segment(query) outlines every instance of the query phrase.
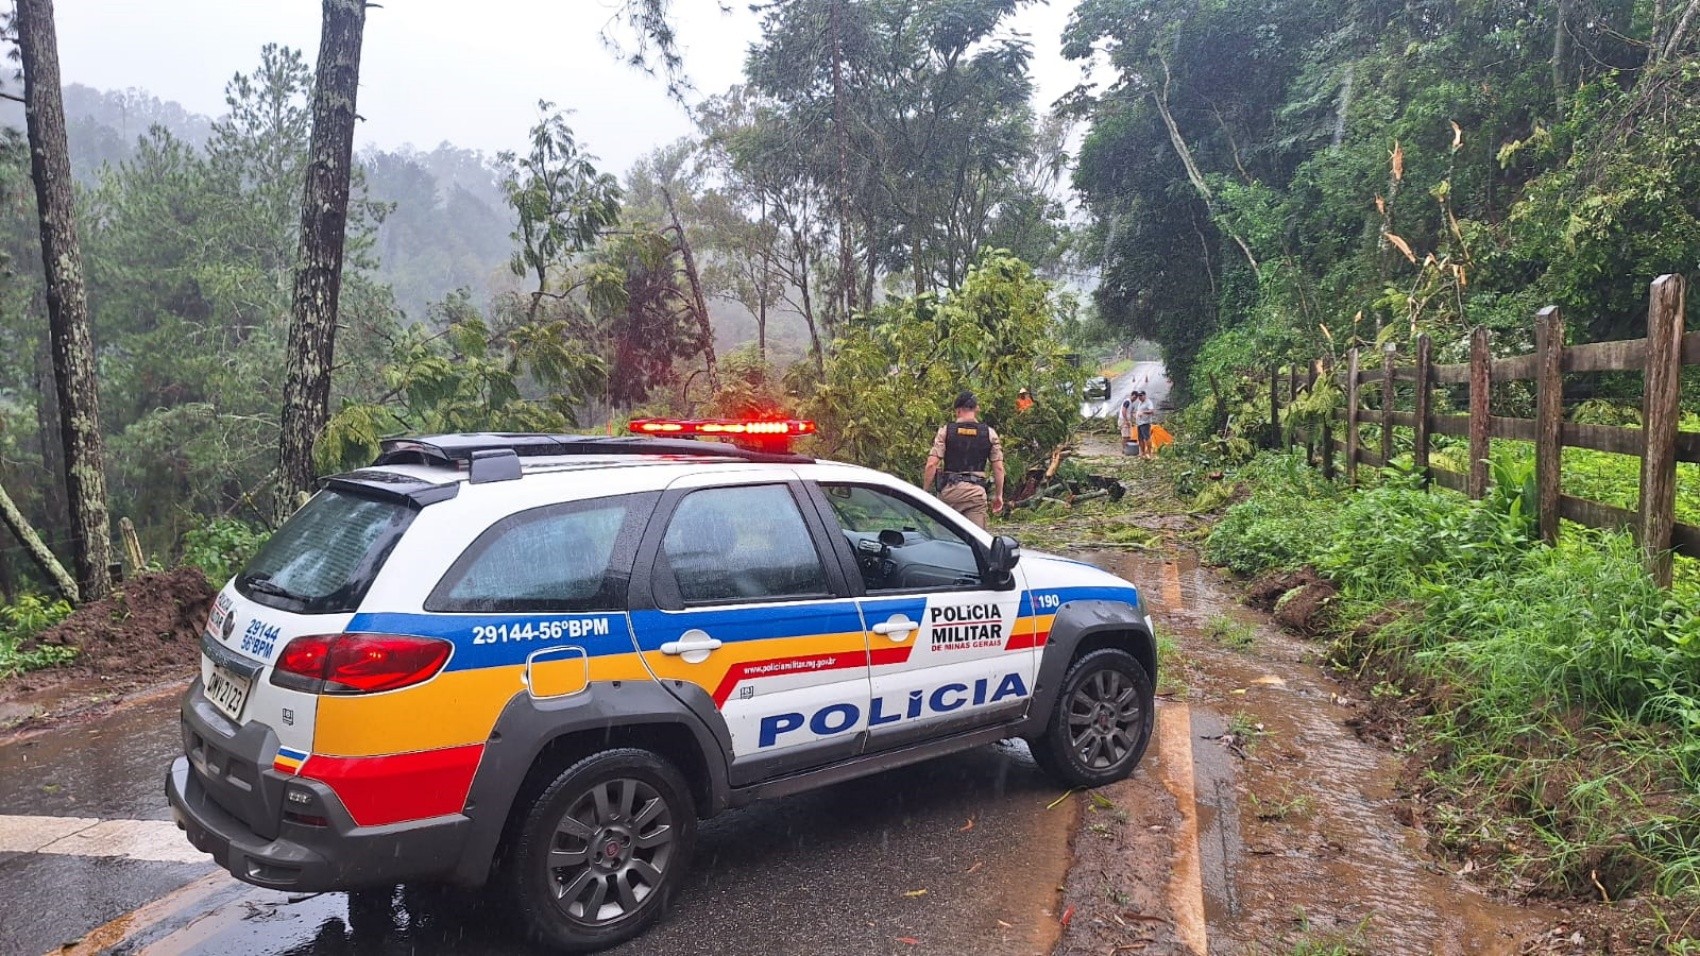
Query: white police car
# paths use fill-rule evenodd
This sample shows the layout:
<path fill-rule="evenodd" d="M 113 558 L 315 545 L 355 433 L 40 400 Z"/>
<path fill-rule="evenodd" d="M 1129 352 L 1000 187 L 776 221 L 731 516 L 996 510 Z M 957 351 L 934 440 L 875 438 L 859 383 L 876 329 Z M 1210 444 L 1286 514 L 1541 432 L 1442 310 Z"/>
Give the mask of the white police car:
<path fill-rule="evenodd" d="M 168 772 L 168 798 L 189 839 L 243 881 L 294 891 L 351 890 L 425 880 L 475 886 L 499 880 L 536 938 L 569 950 L 599 949 L 637 935 L 665 910 L 689 863 L 699 817 L 1007 738 L 1026 738 L 1037 761 L 1066 786 L 1096 786 L 1126 777 L 1142 758 L 1152 727 L 1156 656 L 1150 620 L 1133 585 L 1081 563 L 1021 552 L 1009 537 L 989 537 L 913 486 L 864 468 L 695 440 L 467 433 L 387 442 L 375 466 L 331 478 L 219 595 L 204 634 L 201 675 L 181 704 L 185 753 Z M 801 432 L 808 423 L 647 422 L 644 431 L 672 435 Z"/>

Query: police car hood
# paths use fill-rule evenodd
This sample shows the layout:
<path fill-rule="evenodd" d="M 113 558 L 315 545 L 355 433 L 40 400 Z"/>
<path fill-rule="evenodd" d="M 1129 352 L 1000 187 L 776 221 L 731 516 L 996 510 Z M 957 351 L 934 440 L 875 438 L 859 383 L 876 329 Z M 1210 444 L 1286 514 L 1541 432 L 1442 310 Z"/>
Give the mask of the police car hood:
<path fill-rule="evenodd" d="M 1130 603 L 1139 604 L 1140 593 L 1134 584 L 1090 563 L 1045 552 L 1023 549 L 1021 567 L 1026 576 L 1029 589 L 1034 590 L 1061 588 L 1076 589 L 1081 588 L 1123 590 L 1132 592 L 1127 599 Z"/>

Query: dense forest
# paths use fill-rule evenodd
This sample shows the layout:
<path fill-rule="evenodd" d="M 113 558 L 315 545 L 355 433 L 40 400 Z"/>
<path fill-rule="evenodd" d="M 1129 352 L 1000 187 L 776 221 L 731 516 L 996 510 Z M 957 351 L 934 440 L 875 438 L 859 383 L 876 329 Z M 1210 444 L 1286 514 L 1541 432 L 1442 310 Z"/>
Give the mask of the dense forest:
<path fill-rule="evenodd" d="M 1552 303 L 1566 308 L 1575 341 L 1644 336 L 1647 283 L 1660 273 L 1692 271 L 1700 257 L 1700 168 L 1691 160 L 1700 116 L 1700 4 L 1678 0 L 1279 0 L 1081 0 L 1064 41 L 1069 56 L 1107 58 L 1117 78 L 1107 90 L 1080 90 L 1063 107 L 1089 125 L 1073 181 L 1093 218 L 1092 243 L 1103 272 L 1097 299 L 1108 318 L 1161 342 L 1177 380 L 1263 360 L 1312 359 L 1373 339 L 1405 346 L 1420 332 L 1432 332 L 1447 361 L 1461 357 L 1468 327 L 1486 325 L 1505 349 L 1528 349 L 1535 309 Z"/>

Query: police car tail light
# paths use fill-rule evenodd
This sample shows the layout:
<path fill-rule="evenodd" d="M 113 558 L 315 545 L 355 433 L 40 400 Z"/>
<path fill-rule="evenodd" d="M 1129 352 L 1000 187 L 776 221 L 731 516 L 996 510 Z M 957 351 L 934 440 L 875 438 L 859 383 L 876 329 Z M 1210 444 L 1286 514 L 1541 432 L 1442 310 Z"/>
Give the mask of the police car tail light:
<path fill-rule="evenodd" d="M 815 434 L 816 428 L 814 421 L 793 419 L 781 420 L 710 419 L 671 419 L 651 418 L 631 421 L 629 427 L 634 434 L 667 437 L 757 437 L 792 438 Z"/>
<path fill-rule="evenodd" d="M 426 681 L 437 674 L 447 662 L 453 645 L 441 639 L 396 635 L 346 634 L 299 636 L 284 646 L 272 673 L 273 684 L 314 694 L 359 694 L 399 689 Z"/>

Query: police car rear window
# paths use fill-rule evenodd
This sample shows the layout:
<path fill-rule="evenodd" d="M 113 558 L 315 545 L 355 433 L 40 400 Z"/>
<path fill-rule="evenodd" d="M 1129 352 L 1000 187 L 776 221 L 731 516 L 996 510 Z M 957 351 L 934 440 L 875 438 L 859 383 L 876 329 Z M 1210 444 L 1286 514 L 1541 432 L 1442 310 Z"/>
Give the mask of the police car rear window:
<path fill-rule="evenodd" d="M 645 493 L 553 505 L 517 513 L 499 521 L 479 536 L 443 577 L 425 603 L 426 611 L 503 613 L 608 611 L 624 609 L 625 588 L 639 534 L 659 494 Z"/>
<path fill-rule="evenodd" d="M 355 611 L 382 565 L 417 511 L 404 503 L 361 496 L 334 490 L 321 491 L 274 533 L 235 581 L 238 591 L 254 602 L 285 611 L 312 614 L 348 613 Z"/>

